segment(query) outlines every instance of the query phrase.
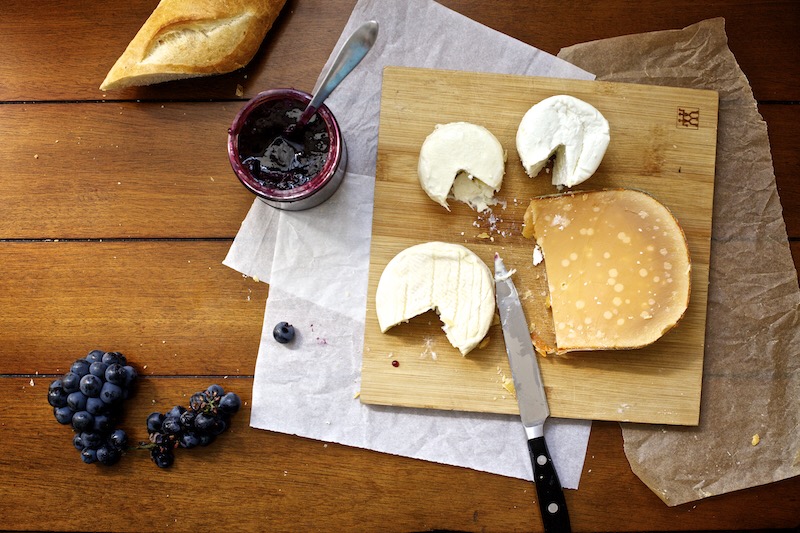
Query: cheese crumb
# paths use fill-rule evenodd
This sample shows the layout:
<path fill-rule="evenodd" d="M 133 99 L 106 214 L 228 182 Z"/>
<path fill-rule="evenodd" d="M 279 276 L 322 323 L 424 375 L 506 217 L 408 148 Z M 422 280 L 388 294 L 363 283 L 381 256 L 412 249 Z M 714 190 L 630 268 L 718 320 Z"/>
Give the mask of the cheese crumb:
<path fill-rule="evenodd" d="M 515 386 L 514 385 L 513 380 L 504 375 L 502 377 L 502 386 L 508 391 L 516 396 Z"/>
<path fill-rule="evenodd" d="M 758 434 L 754 434 L 751 441 L 751 445 L 753 446 L 757 446 L 760 442 L 760 435 Z"/>
<path fill-rule="evenodd" d="M 541 249 L 538 244 L 534 246 L 533 253 L 533 266 L 537 266 L 542 263 L 542 262 L 544 258 Z"/>

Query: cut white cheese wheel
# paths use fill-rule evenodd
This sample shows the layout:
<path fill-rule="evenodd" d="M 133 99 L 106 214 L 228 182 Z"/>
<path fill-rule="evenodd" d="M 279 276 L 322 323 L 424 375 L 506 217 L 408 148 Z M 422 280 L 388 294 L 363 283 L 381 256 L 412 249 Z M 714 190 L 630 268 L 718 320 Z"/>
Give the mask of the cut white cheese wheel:
<path fill-rule="evenodd" d="M 595 173 L 604 156 L 610 140 L 609 124 L 600 112 L 590 104 L 568 95 L 557 95 L 545 99 L 531 107 L 523 117 L 516 134 L 516 147 L 526 173 L 531 177 L 537 177 L 550 158 L 555 152 L 555 159 L 552 175 L 552 184 L 569 187 L 582 183 Z"/>
<path fill-rule="evenodd" d="M 379 280 L 376 295 L 376 311 L 381 331 L 385 332 L 394 326 L 432 309 L 438 313 L 448 340 L 464 356 L 477 346 L 487 333 L 494 315 L 495 305 L 493 276 L 486 264 L 473 252 L 461 245 L 439 242 L 428 242 L 407 248 L 395 256 L 386 266 Z"/>
<path fill-rule="evenodd" d="M 418 162 L 418 176 L 422 188 L 430 198 L 449 210 L 447 202 L 448 197 L 464 202 L 479 211 L 483 211 L 490 205 L 495 205 L 494 193 L 500 189 L 505 169 L 506 153 L 494 135 L 484 127 L 466 122 L 455 122 L 436 126 L 433 132 L 423 141 Z"/>
<path fill-rule="evenodd" d="M 543 253 L 548 284 L 557 352 L 637 348 L 653 343 L 680 320 L 688 305 L 690 290 L 690 261 L 688 247 L 682 229 L 666 207 L 649 195 L 635 190 L 606 190 L 574 193 L 533 199 L 525 214 L 524 236 L 535 238 Z"/>

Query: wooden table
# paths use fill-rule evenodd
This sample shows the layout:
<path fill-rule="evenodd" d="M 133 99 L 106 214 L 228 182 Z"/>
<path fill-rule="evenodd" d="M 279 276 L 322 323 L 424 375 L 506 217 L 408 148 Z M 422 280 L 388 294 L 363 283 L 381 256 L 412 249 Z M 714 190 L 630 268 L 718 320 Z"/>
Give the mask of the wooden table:
<path fill-rule="evenodd" d="M 0 417 L 0 527 L 9 530 L 112 530 L 116 531 L 223 530 L 294 531 L 541 530 L 533 485 L 524 481 L 252 429 L 248 425 L 250 392 L 268 287 L 220 265 L 253 199 L 232 175 L 224 149 L 227 126 L 244 99 L 267 87 L 290 86 L 310 90 L 348 17 L 355 0 L 290 0 L 254 61 L 243 71 L 224 76 L 104 94 L 96 87 L 156 4 L 156 0 L 49 1 L 5 0 L 0 8 L 0 200 L 0 396 L 5 404 Z M 795 1 L 608 0 L 604 2 L 449 0 L 443 3 L 482 23 L 551 53 L 571 44 L 630 33 L 683 27 L 706 18 L 725 16 L 730 46 L 750 81 L 769 130 L 776 175 L 795 264 L 800 264 L 800 40 L 800 5 Z M 246 403 L 230 431 L 212 447 L 182 452 L 172 470 L 156 469 L 145 452 L 131 452 L 112 469 L 84 465 L 71 445 L 71 430 L 56 424 L 45 398 L 47 385 L 75 359 L 93 348 L 122 351 L 137 363 L 144 376 L 121 424 L 135 441 L 147 438 L 143 421 L 149 412 L 188 403 L 188 395 L 216 381 L 239 393 Z M 788 528 L 800 526 L 800 477 L 668 509 L 631 471 L 623 453 L 620 427 L 614 423 L 594 423 L 580 489 L 566 494 L 575 531 L 690 530 Z"/>

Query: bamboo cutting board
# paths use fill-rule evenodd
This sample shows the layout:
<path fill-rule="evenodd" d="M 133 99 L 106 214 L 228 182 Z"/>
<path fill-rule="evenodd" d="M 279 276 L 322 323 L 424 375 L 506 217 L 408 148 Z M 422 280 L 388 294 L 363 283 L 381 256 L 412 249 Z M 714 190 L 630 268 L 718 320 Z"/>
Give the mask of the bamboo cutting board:
<path fill-rule="evenodd" d="M 524 172 L 515 148 L 515 132 L 524 113 L 535 103 L 554 94 L 569 94 L 596 106 L 610 122 L 611 142 L 596 175 L 574 189 L 633 188 L 648 192 L 672 210 L 686 234 L 692 261 L 691 301 L 682 322 L 653 345 L 637 350 L 576 353 L 539 359 L 552 417 L 690 425 L 698 424 L 702 376 L 715 161 L 718 100 L 717 92 L 652 86 L 394 67 L 384 70 L 381 108 L 365 339 L 360 398 L 364 403 L 494 413 L 518 413 L 516 401 L 507 384 L 511 377 L 499 324 L 492 325 L 485 346 L 463 357 L 448 342 L 433 310 L 381 334 L 377 321 L 374 297 L 381 271 L 393 256 L 412 244 L 435 240 L 462 244 L 478 254 L 491 268 L 494 253 L 499 251 L 507 266 L 518 270 L 514 277 L 529 321 L 541 324 L 545 311 L 546 285 L 542 265 L 532 265 L 533 241 L 521 237 L 523 215 L 532 197 L 556 192 L 547 173 L 531 179 Z M 437 124 L 464 120 L 487 127 L 507 150 L 508 159 L 502 189 L 495 195 L 502 203 L 481 214 L 454 200 L 449 212 L 428 198 L 419 185 L 416 171 L 420 145 Z"/>

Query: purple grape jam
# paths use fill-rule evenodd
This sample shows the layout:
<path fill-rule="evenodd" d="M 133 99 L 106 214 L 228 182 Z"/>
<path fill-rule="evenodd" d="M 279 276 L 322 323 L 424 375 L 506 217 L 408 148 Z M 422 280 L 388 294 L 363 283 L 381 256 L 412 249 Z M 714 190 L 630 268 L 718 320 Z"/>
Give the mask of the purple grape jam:
<path fill-rule="evenodd" d="M 291 133 L 286 133 L 287 127 L 296 124 L 305 107 L 304 103 L 288 99 L 280 99 L 267 102 L 253 109 L 242 126 L 239 136 L 239 157 L 242 164 L 256 180 L 269 189 L 288 190 L 304 185 L 321 171 L 327 159 L 330 146 L 330 139 L 325 122 L 315 113 L 304 128 L 299 128 Z"/>

